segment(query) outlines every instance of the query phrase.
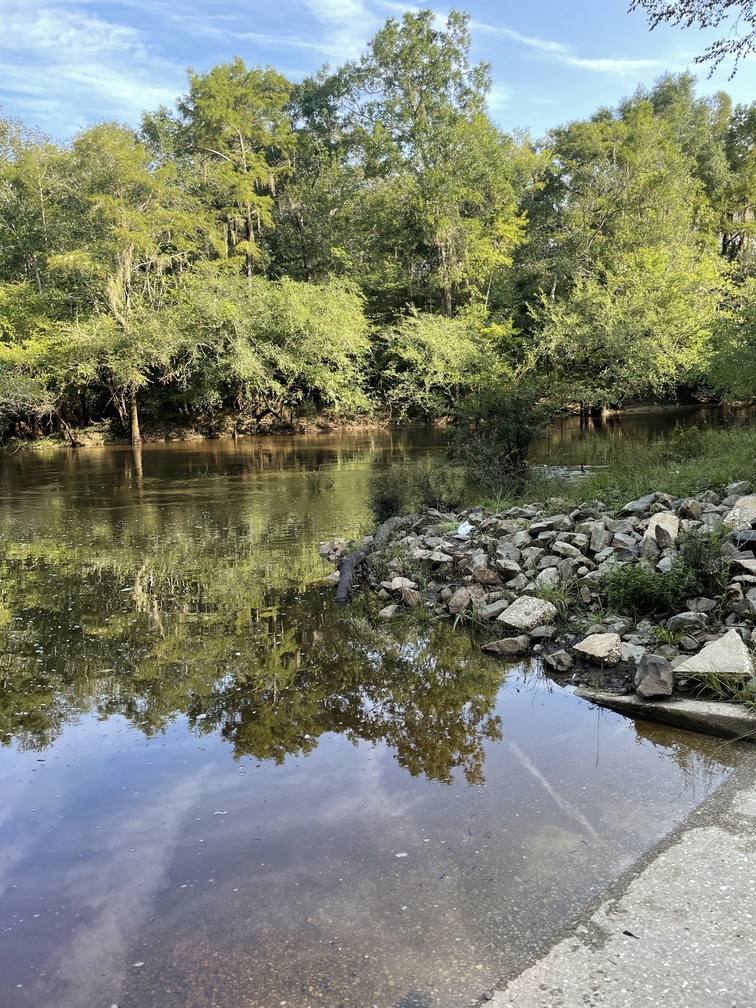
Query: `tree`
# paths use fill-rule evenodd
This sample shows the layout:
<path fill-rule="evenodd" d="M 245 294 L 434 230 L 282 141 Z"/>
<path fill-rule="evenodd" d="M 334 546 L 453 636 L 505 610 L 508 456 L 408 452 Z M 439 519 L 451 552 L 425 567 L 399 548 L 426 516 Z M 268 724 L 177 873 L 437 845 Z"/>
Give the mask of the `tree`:
<path fill-rule="evenodd" d="M 288 157 L 292 141 L 290 121 L 285 110 L 291 86 L 286 78 L 269 67 L 248 69 L 241 58 L 236 57 L 230 62 L 216 66 L 204 74 L 189 73 L 190 91 L 177 105 L 183 121 L 183 136 L 188 149 L 201 162 L 207 200 L 216 207 L 225 226 L 227 254 L 243 257 L 245 274 L 249 276 L 264 263 L 264 252 L 260 241 L 274 226 L 272 212 L 278 181 L 290 168 Z"/>
<path fill-rule="evenodd" d="M 379 228 L 370 214 L 364 231 L 374 237 L 363 250 L 374 271 L 380 264 L 379 284 L 399 270 L 410 279 L 407 299 L 423 310 L 437 308 L 451 317 L 456 300 L 484 299 L 495 272 L 509 266 L 513 249 L 522 239 L 523 226 L 516 206 L 521 173 L 514 141 L 498 131 L 486 115 L 485 103 L 490 84 L 490 68 L 483 63 L 473 67 L 469 61 L 468 15 L 451 10 L 444 31 L 437 28 L 432 10 L 406 13 L 400 22 L 390 18 L 370 43 L 368 53 L 342 71 L 350 83 L 347 125 L 361 157 L 370 193 L 366 205 L 381 214 Z"/>
<path fill-rule="evenodd" d="M 640 8 L 647 12 L 652 29 L 663 23 L 688 27 L 717 28 L 721 25 L 730 25 L 728 34 L 712 43 L 701 55 L 695 58 L 696 63 L 712 62 L 709 77 L 721 63 L 731 57 L 735 58 L 731 77 L 735 75 L 741 60 L 756 50 L 756 5 L 750 0 L 632 0 L 630 11 Z M 740 35 L 741 25 L 747 30 Z"/>
<path fill-rule="evenodd" d="M 539 327 L 530 361 L 536 370 L 549 372 L 567 400 L 592 405 L 621 402 L 626 397 L 674 392 L 677 383 L 699 377 L 706 365 L 709 342 L 725 281 L 725 269 L 715 246 L 707 203 L 669 124 L 656 117 L 650 102 L 641 99 L 626 106 L 620 116 L 604 109 L 587 122 L 574 123 L 554 133 L 549 197 L 553 211 L 551 230 L 547 227 L 549 261 L 554 272 L 550 287 L 542 286 L 534 315 Z"/>

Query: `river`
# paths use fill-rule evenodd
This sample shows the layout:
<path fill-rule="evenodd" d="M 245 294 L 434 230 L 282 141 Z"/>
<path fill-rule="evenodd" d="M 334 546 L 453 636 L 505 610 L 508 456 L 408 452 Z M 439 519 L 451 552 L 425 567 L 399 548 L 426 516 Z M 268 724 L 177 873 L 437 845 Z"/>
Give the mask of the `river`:
<path fill-rule="evenodd" d="M 368 528 L 368 474 L 388 458 L 421 458 L 439 448 L 440 433 L 374 431 L 279 438 L 5 454 L 0 457 L 0 1004 L 5 1008 L 459 1008 L 474 1001 L 559 929 L 576 921 L 591 899 L 709 795 L 739 760 L 740 746 L 595 710 L 545 678 L 539 668 L 488 660 L 476 642 L 447 623 L 382 625 L 359 592 L 348 607 L 334 607 L 317 542 Z M 643 418 L 589 430 L 574 420 L 537 449 L 540 460 L 579 461 L 608 437 L 652 435 Z"/>

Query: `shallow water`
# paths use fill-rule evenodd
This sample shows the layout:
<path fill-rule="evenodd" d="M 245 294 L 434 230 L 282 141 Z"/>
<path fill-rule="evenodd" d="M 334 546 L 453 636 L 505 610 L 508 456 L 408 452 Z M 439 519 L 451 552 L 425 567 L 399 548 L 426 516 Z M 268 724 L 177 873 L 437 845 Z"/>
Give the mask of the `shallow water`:
<path fill-rule="evenodd" d="M 421 456 L 438 443 L 438 434 L 375 434 L 166 446 L 4 456 L 0 460 L 0 997 L 2 1007 L 153 1008 L 312 1006 L 450 1008 L 470 1003 L 560 927 L 576 919 L 587 902 L 712 791 L 739 758 L 740 747 L 595 710 L 542 677 L 538 668 L 509 667 L 483 656 L 478 643 L 443 622 L 423 628 L 378 624 L 366 598 L 338 608 L 318 581 L 331 568 L 317 556 L 317 541 L 354 532 L 369 519 L 364 501 L 369 472 L 389 455 Z"/>

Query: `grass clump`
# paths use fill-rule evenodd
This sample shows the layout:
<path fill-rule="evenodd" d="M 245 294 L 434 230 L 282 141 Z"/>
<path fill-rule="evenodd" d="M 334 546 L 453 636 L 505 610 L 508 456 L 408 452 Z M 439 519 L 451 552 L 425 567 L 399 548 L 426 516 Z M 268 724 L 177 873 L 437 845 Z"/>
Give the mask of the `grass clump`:
<path fill-rule="evenodd" d="M 702 595 L 717 598 L 724 593 L 728 580 L 729 558 L 725 552 L 721 528 L 680 534 L 678 549 L 670 571 L 665 574 L 657 571 L 644 559 L 631 563 L 617 563 L 602 578 L 600 590 L 613 611 L 649 614 L 678 611 L 685 606 L 687 599 Z"/>
<path fill-rule="evenodd" d="M 691 693 L 698 699 L 741 704 L 756 711 L 756 679 L 723 674 L 714 671 L 706 672 L 686 673 L 686 690 Z"/>

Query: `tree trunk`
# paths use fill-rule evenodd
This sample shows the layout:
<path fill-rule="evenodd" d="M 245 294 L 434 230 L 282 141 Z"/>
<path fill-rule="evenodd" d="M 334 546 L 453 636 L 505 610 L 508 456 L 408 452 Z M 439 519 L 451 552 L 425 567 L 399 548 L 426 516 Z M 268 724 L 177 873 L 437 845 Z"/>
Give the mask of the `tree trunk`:
<path fill-rule="evenodd" d="M 131 441 L 132 445 L 141 445 L 142 439 L 139 424 L 137 401 L 137 394 L 135 390 L 131 392 L 130 401 L 130 419 Z"/>
<path fill-rule="evenodd" d="M 334 602 L 342 604 L 348 601 L 350 587 L 357 567 L 363 563 L 374 549 L 381 546 L 392 532 L 403 525 L 416 521 L 417 515 L 405 515 L 391 517 L 379 527 L 375 533 L 371 542 L 342 558 L 338 566 L 340 578 L 334 598 Z"/>

